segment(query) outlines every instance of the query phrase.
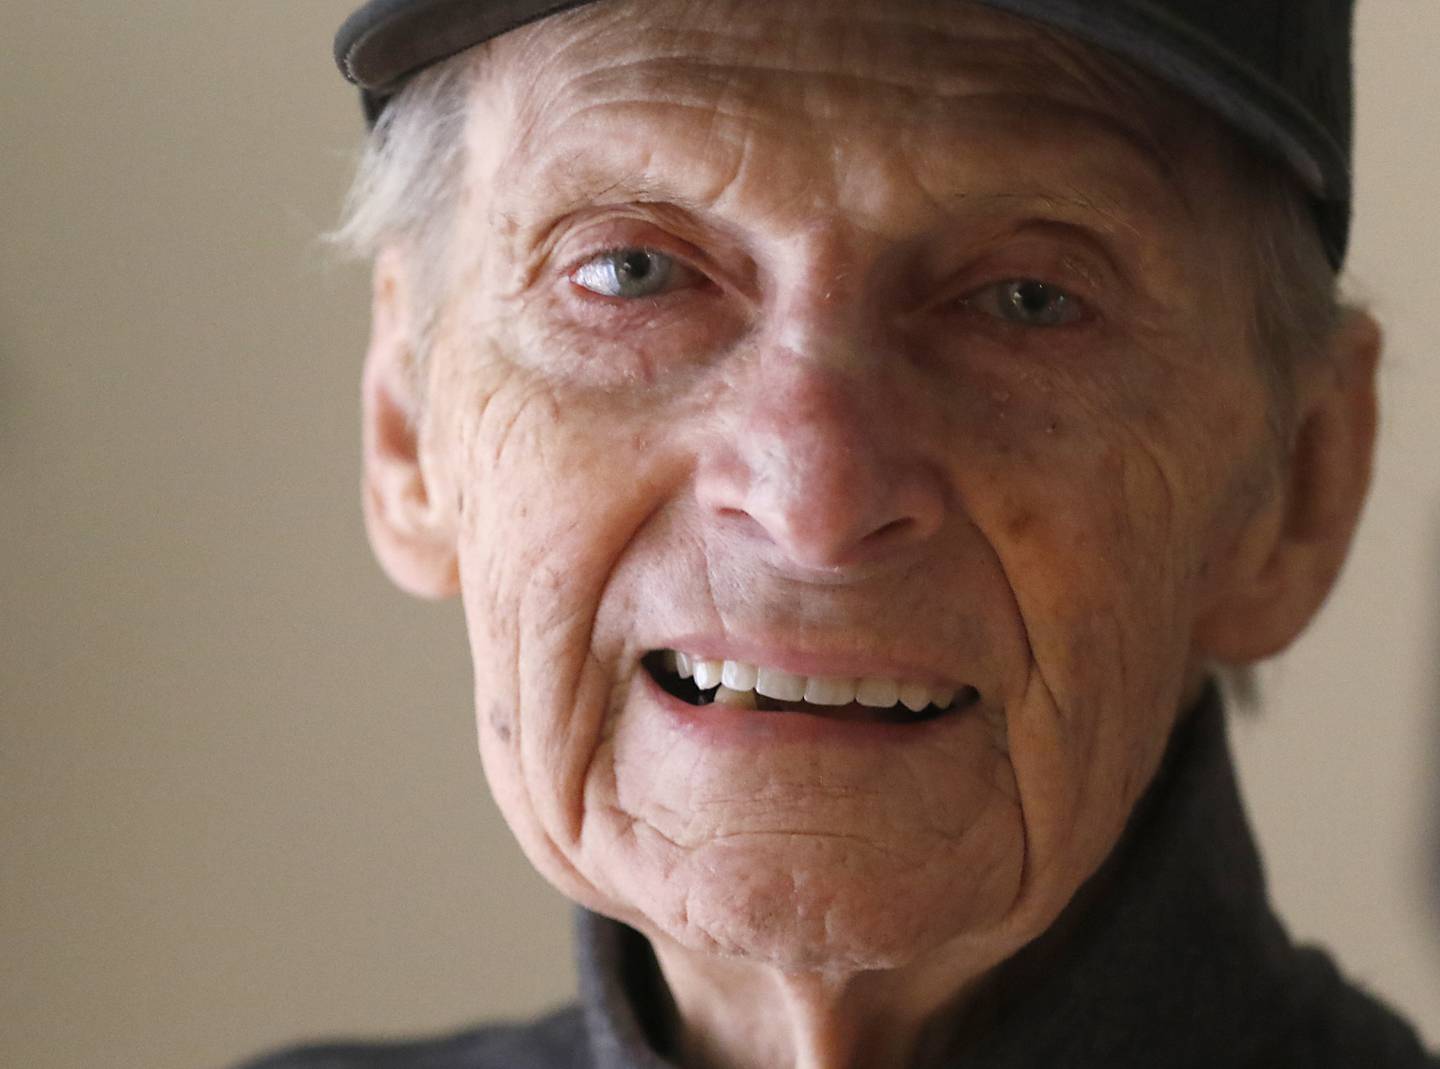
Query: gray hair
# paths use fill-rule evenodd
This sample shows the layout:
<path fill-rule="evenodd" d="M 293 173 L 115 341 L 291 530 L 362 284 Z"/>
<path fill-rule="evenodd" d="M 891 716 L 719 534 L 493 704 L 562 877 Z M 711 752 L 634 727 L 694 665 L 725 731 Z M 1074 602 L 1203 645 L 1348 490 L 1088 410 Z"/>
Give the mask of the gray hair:
<path fill-rule="evenodd" d="M 1278 444 L 1287 448 L 1295 431 L 1293 406 L 1296 372 L 1328 355 L 1330 341 L 1349 307 L 1343 298 L 1338 277 L 1326 253 L 1309 196 L 1292 172 L 1237 140 L 1234 174 L 1242 194 L 1248 238 L 1247 258 L 1254 299 L 1249 326 L 1250 344 L 1272 389 L 1271 428 Z"/>
<path fill-rule="evenodd" d="M 450 240 L 463 191 L 467 157 L 465 132 L 474 77 L 486 51 L 483 45 L 440 63 L 417 75 L 385 109 L 370 134 L 345 202 L 341 225 L 328 236 L 330 241 L 358 260 L 371 261 L 389 246 L 399 248 L 413 274 L 410 352 L 417 373 L 431 347 L 435 326 L 448 290 L 448 268 L 452 252 Z"/>

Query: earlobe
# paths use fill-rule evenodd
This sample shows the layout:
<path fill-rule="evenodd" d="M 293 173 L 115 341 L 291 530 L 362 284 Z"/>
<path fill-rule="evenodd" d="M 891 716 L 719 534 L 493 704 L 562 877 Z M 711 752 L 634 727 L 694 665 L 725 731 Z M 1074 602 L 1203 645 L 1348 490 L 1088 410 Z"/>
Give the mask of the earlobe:
<path fill-rule="evenodd" d="M 398 587 L 420 598 L 441 599 L 454 595 L 459 589 L 454 520 L 427 484 L 419 443 L 420 402 L 414 375 L 409 294 L 401 253 L 389 249 L 376 260 L 372 299 L 372 336 L 365 363 L 362 387 L 363 464 L 363 508 L 371 547 L 385 572 Z"/>
<path fill-rule="evenodd" d="M 1283 471 L 1281 496 L 1269 514 L 1249 532 L 1249 543 L 1236 554 L 1240 565 L 1221 597 L 1209 605 L 1197 623 L 1197 651 L 1211 661 L 1244 665 L 1274 654 L 1288 646 L 1310 622 L 1331 590 L 1346 558 L 1369 486 L 1377 422 L 1376 375 L 1381 347 L 1381 330 L 1369 314 L 1352 309 L 1332 337 L 1329 358 L 1297 376 L 1295 430 Z"/>

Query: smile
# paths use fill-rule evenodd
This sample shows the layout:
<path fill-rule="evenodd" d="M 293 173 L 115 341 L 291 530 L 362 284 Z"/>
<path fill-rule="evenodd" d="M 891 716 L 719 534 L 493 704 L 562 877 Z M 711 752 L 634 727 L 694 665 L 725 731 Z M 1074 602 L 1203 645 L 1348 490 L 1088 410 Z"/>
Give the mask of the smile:
<path fill-rule="evenodd" d="M 773 667 L 729 660 L 711 660 L 678 650 L 658 650 L 646 656 L 642 663 L 664 691 L 694 707 L 719 704 L 742 710 L 800 713 L 837 719 L 870 720 L 901 723 L 925 721 L 972 706 L 980 699 L 974 686 L 942 687 L 914 681 L 877 677 L 847 678 L 796 675 Z"/>

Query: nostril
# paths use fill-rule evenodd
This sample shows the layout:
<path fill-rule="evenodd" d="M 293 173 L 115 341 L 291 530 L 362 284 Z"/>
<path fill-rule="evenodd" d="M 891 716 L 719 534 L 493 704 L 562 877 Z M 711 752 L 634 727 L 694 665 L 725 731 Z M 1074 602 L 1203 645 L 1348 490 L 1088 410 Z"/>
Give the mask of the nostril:
<path fill-rule="evenodd" d="M 863 540 L 866 544 L 875 545 L 882 544 L 905 536 L 915 525 L 916 521 L 910 518 L 900 518 L 886 523 L 870 533 Z"/>
<path fill-rule="evenodd" d="M 905 451 L 892 455 L 848 426 L 845 435 L 826 427 L 788 427 L 784 436 L 778 432 L 750 435 L 737 443 L 733 453 L 722 453 L 703 461 L 696 475 L 696 496 L 706 515 L 729 531 L 764 538 L 795 563 L 810 569 L 828 570 L 869 562 L 927 540 L 942 524 L 945 508 L 944 481 L 921 460 Z"/>
<path fill-rule="evenodd" d="M 731 530 L 744 533 L 752 537 L 768 537 L 769 527 L 743 508 L 724 507 L 715 510 L 714 515 Z"/>

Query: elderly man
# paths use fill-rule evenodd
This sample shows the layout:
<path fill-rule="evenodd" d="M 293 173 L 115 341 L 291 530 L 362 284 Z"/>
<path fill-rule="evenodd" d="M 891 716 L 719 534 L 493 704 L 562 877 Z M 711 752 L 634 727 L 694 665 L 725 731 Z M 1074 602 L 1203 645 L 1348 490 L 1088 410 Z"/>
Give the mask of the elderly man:
<path fill-rule="evenodd" d="M 340 57 L 376 123 L 344 235 L 375 257 L 372 343 L 364 375 L 365 511 L 376 554 L 399 586 L 424 597 L 462 596 L 473 654 L 480 749 L 493 793 L 531 862 L 580 907 L 581 1004 L 534 1023 L 402 1046 L 311 1048 L 264 1063 L 273 1067 L 636 1067 L 1434 1067 L 1405 1023 L 1342 980 L 1322 953 L 1294 948 L 1270 911 L 1233 779 L 1213 675 L 1282 650 L 1312 618 L 1340 570 L 1367 487 L 1375 422 L 1376 324 L 1335 299 L 1349 216 L 1349 5 L 1341 0 L 986 0 L 602 0 L 372 0 L 340 32 Z"/>

